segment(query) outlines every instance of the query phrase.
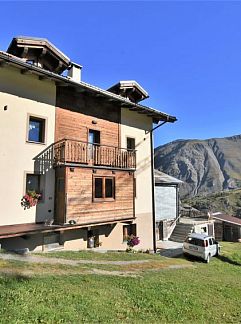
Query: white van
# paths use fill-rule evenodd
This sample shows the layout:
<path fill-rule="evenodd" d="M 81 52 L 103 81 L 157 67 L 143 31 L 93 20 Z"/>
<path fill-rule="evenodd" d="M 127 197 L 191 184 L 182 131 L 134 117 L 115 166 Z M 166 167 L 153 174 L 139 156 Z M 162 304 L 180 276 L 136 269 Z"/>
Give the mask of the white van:
<path fill-rule="evenodd" d="M 220 251 L 220 247 L 218 242 L 214 239 L 215 238 L 204 233 L 201 234 L 197 233 L 193 233 L 189 235 L 188 235 L 183 244 L 183 251 L 184 255 L 190 255 L 198 257 L 204 260 L 208 263 L 209 263 L 211 257 L 219 255 Z"/>

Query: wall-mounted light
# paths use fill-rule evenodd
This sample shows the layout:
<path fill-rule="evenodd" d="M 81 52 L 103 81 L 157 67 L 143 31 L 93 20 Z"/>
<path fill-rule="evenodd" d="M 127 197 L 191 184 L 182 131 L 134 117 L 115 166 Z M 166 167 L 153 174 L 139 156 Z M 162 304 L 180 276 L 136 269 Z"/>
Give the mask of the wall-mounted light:
<path fill-rule="evenodd" d="M 70 172 L 74 172 L 75 168 L 74 167 L 70 167 Z"/>
<path fill-rule="evenodd" d="M 4 107 L 4 111 L 7 111 L 8 107 L 6 104 Z"/>
<path fill-rule="evenodd" d="M 92 120 L 92 124 L 97 124 L 97 120 Z"/>

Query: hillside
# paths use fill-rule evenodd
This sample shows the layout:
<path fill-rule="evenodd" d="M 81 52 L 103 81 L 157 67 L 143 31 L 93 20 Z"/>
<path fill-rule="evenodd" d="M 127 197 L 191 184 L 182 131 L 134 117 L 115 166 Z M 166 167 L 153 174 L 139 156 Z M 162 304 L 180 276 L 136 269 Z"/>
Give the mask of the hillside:
<path fill-rule="evenodd" d="M 178 140 L 156 148 L 155 151 L 155 168 L 179 179 L 185 182 L 181 188 L 181 197 L 192 197 L 198 195 L 204 195 L 229 189 L 235 189 L 241 187 L 241 135 L 237 135 L 232 137 L 220 138 L 215 138 L 204 140 Z"/>
<path fill-rule="evenodd" d="M 206 196 L 198 196 L 188 199 L 182 200 L 184 201 L 181 202 L 186 203 L 199 210 L 208 210 L 211 212 L 221 212 L 241 218 L 241 189 L 236 189 L 238 190 L 233 190 L 221 192 L 220 193 L 210 194 Z"/>

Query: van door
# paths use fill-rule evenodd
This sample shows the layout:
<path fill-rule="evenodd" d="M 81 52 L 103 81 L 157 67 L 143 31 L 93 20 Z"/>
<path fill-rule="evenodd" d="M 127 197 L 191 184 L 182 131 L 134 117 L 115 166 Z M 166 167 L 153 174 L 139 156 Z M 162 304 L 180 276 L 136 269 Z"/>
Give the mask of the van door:
<path fill-rule="evenodd" d="M 217 251 L 217 245 L 216 245 L 214 240 L 213 238 L 209 238 L 209 252 L 211 255 L 212 256 L 216 255 Z"/>

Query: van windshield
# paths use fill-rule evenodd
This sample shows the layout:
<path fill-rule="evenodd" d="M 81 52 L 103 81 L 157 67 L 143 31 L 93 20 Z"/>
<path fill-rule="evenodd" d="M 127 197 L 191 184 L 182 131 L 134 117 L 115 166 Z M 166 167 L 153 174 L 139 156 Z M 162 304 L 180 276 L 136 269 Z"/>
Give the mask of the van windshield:
<path fill-rule="evenodd" d="M 185 241 L 187 243 L 198 246 L 205 247 L 204 240 L 203 240 L 196 238 L 187 237 Z"/>

